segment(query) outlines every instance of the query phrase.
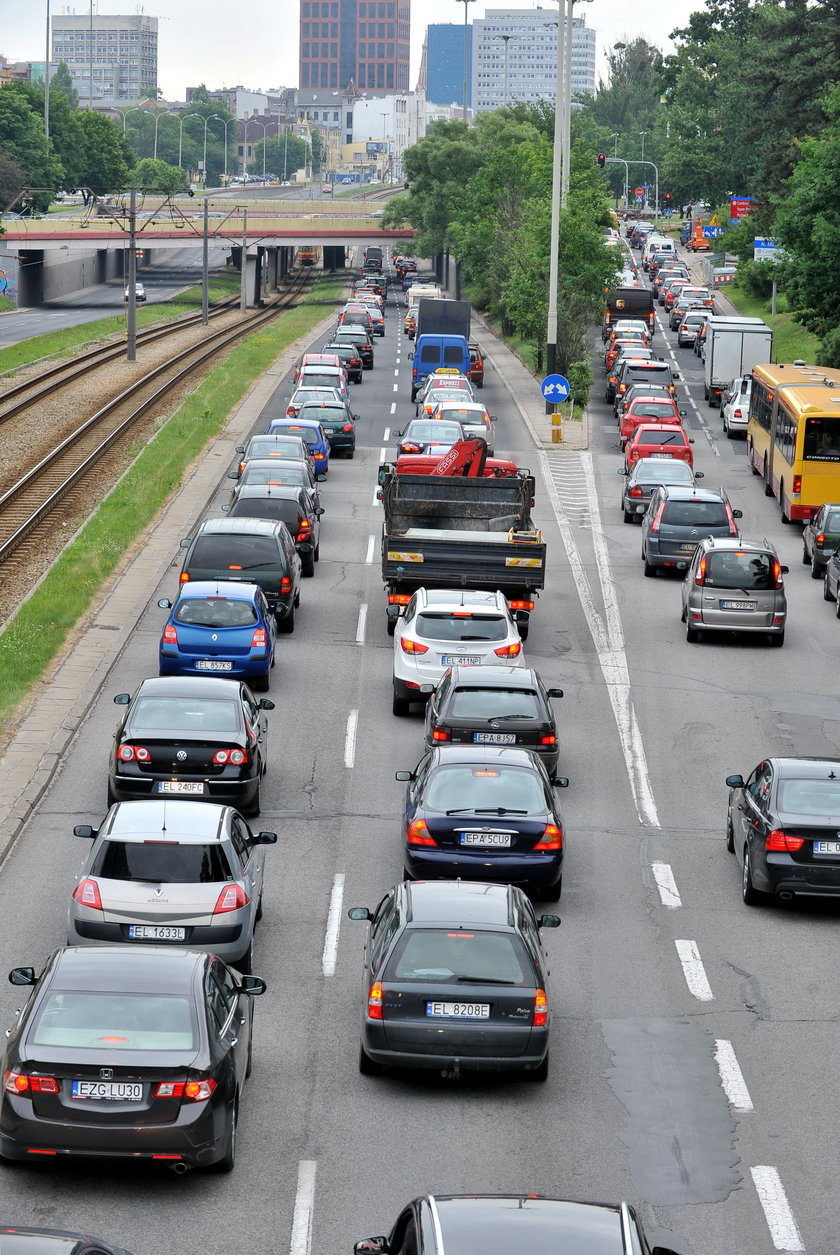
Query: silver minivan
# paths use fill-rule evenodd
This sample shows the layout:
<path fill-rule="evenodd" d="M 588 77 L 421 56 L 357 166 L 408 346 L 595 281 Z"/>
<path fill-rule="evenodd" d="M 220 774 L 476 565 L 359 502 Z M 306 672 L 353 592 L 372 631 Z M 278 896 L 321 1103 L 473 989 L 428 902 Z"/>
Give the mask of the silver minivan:
<path fill-rule="evenodd" d="M 789 567 L 781 565 L 775 548 L 768 540 L 752 541 L 737 537 L 708 537 L 698 544 L 682 587 L 682 621 L 686 626 L 687 642 L 698 642 L 703 631 L 725 631 L 766 634 L 774 646 L 784 644 L 787 608 L 783 577 Z"/>

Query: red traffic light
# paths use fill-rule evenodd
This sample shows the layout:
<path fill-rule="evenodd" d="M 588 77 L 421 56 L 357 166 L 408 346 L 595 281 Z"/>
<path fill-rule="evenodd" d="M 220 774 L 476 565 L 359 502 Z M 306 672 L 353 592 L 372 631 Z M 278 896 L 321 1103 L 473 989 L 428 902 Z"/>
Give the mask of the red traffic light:
<path fill-rule="evenodd" d="M 599 153 L 597 157 L 597 162 L 600 167 L 604 167 L 606 162 L 606 155 L 603 153 Z"/>

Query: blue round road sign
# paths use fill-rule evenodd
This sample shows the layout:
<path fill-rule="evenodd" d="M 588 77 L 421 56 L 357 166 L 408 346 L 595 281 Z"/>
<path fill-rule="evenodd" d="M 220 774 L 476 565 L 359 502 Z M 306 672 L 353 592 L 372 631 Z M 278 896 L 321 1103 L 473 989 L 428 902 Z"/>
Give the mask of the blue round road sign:
<path fill-rule="evenodd" d="M 541 382 L 541 392 L 544 399 L 555 402 L 561 402 L 566 400 L 570 393 L 570 386 L 568 380 L 560 374 L 552 374 L 545 377 Z"/>

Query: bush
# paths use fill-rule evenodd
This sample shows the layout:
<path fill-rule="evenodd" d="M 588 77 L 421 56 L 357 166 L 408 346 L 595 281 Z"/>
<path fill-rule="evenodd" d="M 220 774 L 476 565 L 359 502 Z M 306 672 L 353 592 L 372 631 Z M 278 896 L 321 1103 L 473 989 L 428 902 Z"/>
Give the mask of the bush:
<path fill-rule="evenodd" d="M 818 365 L 833 368 L 840 368 L 840 327 L 835 327 L 824 336 L 821 342 L 816 361 Z"/>
<path fill-rule="evenodd" d="M 773 280 L 779 278 L 779 273 L 774 262 L 761 262 L 743 261 L 738 265 L 737 278 L 739 284 L 746 293 L 760 300 L 766 300 L 771 297 Z"/>
<path fill-rule="evenodd" d="M 576 405 L 582 407 L 587 404 L 589 396 L 594 380 L 588 360 L 581 360 L 571 364 L 568 371 L 568 378 L 570 386 L 570 397 Z"/>

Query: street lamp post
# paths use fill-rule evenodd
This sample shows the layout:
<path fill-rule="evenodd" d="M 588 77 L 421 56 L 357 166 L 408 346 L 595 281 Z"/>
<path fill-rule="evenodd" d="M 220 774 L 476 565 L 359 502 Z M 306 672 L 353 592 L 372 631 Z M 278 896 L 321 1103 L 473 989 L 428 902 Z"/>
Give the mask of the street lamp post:
<path fill-rule="evenodd" d="M 564 36 L 564 51 L 565 67 L 563 124 L 564 130 L 562 173 L 561 208 L 567 208 L 570 178 L 571 122 L 572 87 L 573 15 L 574 0 L 567 0 Z M 560 11 L 562 14 L 562 0 L 560 0 Z"/>
<path fill-rule="evenodd" d="M 228 168 L 228 150 L 227 129 L 229 125 L 238 120 L 235 118 L 230 118 L 226 120 L 217 115 L 211 115 L 215 118 L 223 122 L 224 130 L 224 174 L 225 184 L 227 184 Z"/>
<path fill-rule="evenodd" d="M 180 116 L 179 149 L 179 168 L 182 168 L 182 147 L 183 125 L 185 120 L 194 117 L 202 118 L 203 115 L 196 113 L 191 113 Z"/>
<path fill-rule="evenodd" d="M 164 110 L 166 111 L 157 111 L 155 114 L 155 122 L 154 145 L 153 155 L 155 160 L 157 159 L 158 137 L 158 129 L 160 118 L 163 116 L 174 116 L 172 111 Z"/>
<path fill-rule="evenodd" d="M 138 107 L 133 107 L 127 110 L 118 110 L 122 117 L 123 134 L 126 135 L 126 119 L 128 114 L 135 111 L 146 112 Z"/>
<path fill-rule="evenodd" d="M 202 173 L 204 186 L 206 189 L 207 181 L 207 162 L 206 158 L 207 148 L 207 137 L 208 125 L 210 120 L 223 120 L 217 115 L 210 115 L 204 119 L 204 136 L 203 159 L 203 168 Z"/>
<path fill-rule="evenodd" d="M 546 344 L 546 375 L 555 374 L 557 349 L 559 250 L 559 229 L 563 127 L 562 107 L 563 97 L 563 75 L 564 71 L 562 6 L 563 0 L 559 0 L 560 14 L 557 25 L 556 73 L 555 84 L 555 111 L 553 145 L 550 239 L 550 268 Z M 546 413 L 552 412 L 552 403 L 546 401 Z"/>
<path fill-rule="evenodd" d="M 474 0 L 459 0 L 457 1 L 464 4 L 464 44 L 463 67 L 463 118 L 466 123 L 467 120 L 467 106 L 469 77 L 468 72 L 469 61 L 468 54 L 468 4 Z"/>
<path fill-rule="evenodd" d="M 614 158 L 617 158 L 617 154 L 618 140 L 620 136 L 620 133 L 615 133 L 611 136 L 614 140 Z"/>
<path fill-rule="evenodd" d="M 49 139 L 49 114 L 50 106 L 49 83 L 50 57 L 51 50 L 50 45 L 50 0 L 46 0 L 46 27 L 45 50 L 44 95 L 44 127 L 45 137 Z"/>
<path fill-rule="evenodd" d="M 494 36 L 495 39 L 500 39 L 504 41 L 504 63 L 503 86 L 503 106 L 507 106 L 508 100 L 508 68 L 509 40 L 519 38 L 512 34 L 502 34 Z"/>
<path fill-rule="evenodd" d="M 279 125 L 273 118 L 264 124 L 257 119 L 250 119 L 250 121 L 262 128 L 263 132 L 263 183 L 265 183 L 266 177 L 266 131 L 269 125 Z M 246 149 L 247 147 L 247 129 L 248 123 L 246 123 Z"/>
<path fill-rule="evenodd" d="M 288 181 L 287 161 L 288 151 L 289 126 L 287 124 L 284 129 L 284 169 L 283 180 L 284 182 Z"/>

